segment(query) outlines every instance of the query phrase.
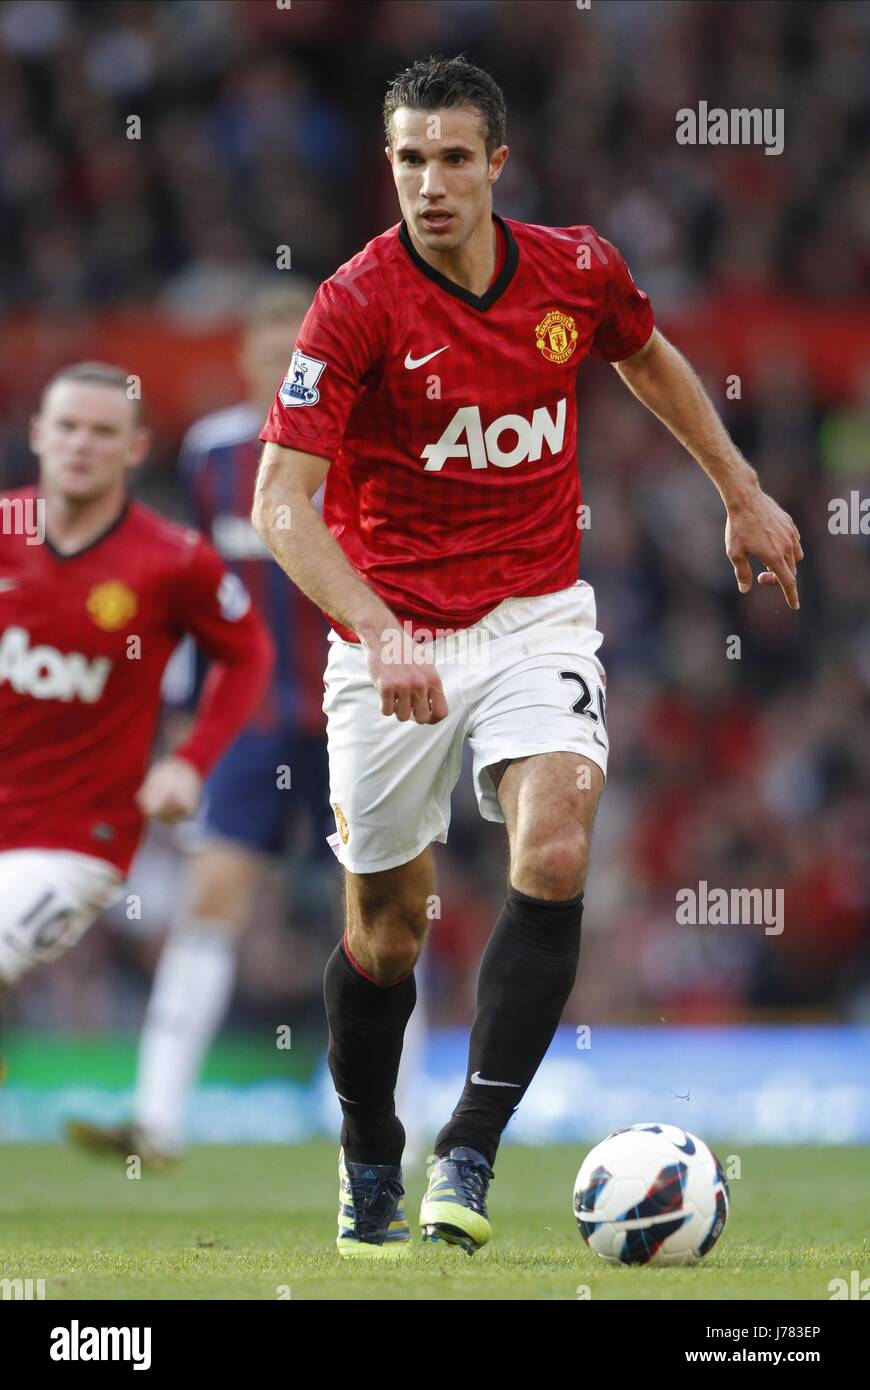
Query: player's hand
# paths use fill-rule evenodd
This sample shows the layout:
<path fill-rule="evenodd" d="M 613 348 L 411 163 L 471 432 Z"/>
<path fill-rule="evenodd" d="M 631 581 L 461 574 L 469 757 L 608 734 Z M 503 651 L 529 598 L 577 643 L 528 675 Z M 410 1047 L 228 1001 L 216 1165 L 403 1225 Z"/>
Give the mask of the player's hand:
<path fill-rule="evenodd" d="M 397 660 L 397 653 L 405 655 L 408 644 L 413 642 L 398 628 L 388 628 L 381 634 L 379 641 L 362 643 L 369 675 L 380 697 L 382 714 L 389 716 L 394 714 L 401 723 L 412 717 L 418 724 L 435 724 L 446 717 L 448 708 L 442 685 L 433 662 L 423 659 L 420 650 L 413 650 L 413 660 Z"/>
<path fill-rule="evenodd" d="M 789 607 L 795 610 L 799 608 L 796 574 L 797 565 L 804 555 L 798 531 L 791 517 L 769 496 L 759 489 L 728 506 L 725 539 L 726 553 L 733 566 L 740 593 L 750 592 L 754 576 L 748 559 L 750 554 L 758 558 L 766 567 L 758 576 L 758 583 L 765 585 L 779 584 Z"/>
<path fill-rule="evenodd" d="M 180 757 L 167 757 L 153 764 L 135 798 L 140 809 L 146 816 L 165 822 L 174 822 L 192 816 L 198 807 L 203 779 L 192 764 Z"/>

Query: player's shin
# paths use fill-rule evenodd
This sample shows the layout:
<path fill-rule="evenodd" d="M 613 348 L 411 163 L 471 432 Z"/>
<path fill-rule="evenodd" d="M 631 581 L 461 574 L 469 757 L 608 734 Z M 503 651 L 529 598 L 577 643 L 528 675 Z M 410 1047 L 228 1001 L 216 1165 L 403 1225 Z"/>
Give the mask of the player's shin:
<path fill-rule="evenodd" d="M 237 951 L 235 939 L 224 923 L 191 917 L 171 931 L 165 943 L 156 970 L 140 1042 L 134 1121 L 164 1154 L 177 1154 L 183 1146 L 187 1106 L 206 1055 L 228 1007 L 236 975 Z"/>
<path fill-rule="evenodd" d="M 324 979 L 324 996 L 329 1032 L 328 1064 L 343 1113 L 341 1143 L 348 1163 L 400 1164 L 406 1134 L 395 1112 L 394 1097 L 405 1029 L 417 999 L 413 971 L 391 985 L 379 985 L 358 969 L 341 941 L 327 963 Z"/>
<path fill-rule="evenodd" d="M 437 1136 L 434 1152 L 446 1158 L 455 1147 L 468 1146 L 483 1155 L 492 1167 L 502 1132 L 534 1076 L 550 1044 L 575 981 L 580 945 L 583 893 L 563 902 L 535 899 L 510 887 L 505 905 L 484 952 L 479 973 L 475 1014 L 471 1034 L 466 1085 L 450 1120 Z"/>

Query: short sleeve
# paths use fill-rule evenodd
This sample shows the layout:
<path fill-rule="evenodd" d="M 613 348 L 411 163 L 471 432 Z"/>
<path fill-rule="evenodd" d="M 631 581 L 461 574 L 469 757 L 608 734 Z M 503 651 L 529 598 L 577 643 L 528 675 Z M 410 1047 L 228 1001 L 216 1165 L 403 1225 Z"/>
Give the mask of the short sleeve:
<path fill-rule="evenodd" d="M 653 311 L 647 295 L 635 285 L 625 260 L 617 248 L 603 238 L 597 237 L 598 242 L 607 252 L 609 285 L 602 318 L 596 330 L 590 350 L 591 354 L 609 362 L 619 362 L 634 355 L 644 347 L 651 336 L 655 323 Z"/>
<path fill-rule="evenodd" d="M 363 309 L 349 290 L 331 279 L 320 286 L 302 324 L 285 379 L 280 386 L 259 439 L 331 459 L 339 450 L 351 410 L 364 387 L 365 378 L 377 364 L 378 351 L 373 341 L 371 314 Z"/>

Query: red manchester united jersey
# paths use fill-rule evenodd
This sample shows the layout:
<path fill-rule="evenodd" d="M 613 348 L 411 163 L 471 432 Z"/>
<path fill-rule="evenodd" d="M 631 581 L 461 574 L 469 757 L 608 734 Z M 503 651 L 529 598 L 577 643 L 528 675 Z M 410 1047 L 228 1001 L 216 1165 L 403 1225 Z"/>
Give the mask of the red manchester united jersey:
<path fill-rule="evenodd" d="M 260 439 L 330 459 L 322 518 L 355 568 L 411 631 L 463 628 L 479 620 L 504 599 L 553 592 L 576 582 L 580 545 L 575 376 L 586 354 L 617 362 L 639 352 L 651 335 L 654 317 L 646 295 L 636 288 L 619 251 L 587 226 L 551 228 L 495 217 L 504 250 L 500 268 L 486 293 L 476 296 L 433 269 L 417 254 L 403 221 L 378 237 L 322 284 L 303 323 L 286 378 L 278 392 Z M 327 614 L 334 628 L 348 641 L 356 636 Z"/>
<path fill-rule="evenodd" d="M 247 720 L 269 676 L 271 645 L 242 585 L 197 533 L 169 522 L 137 503 L 128 503 L 115 523 L 97 541 L 70 555 L 61 555 L 38 530 L 35 489 L 25 489 L 0 499 L 0 851 L 15 848 L 65 848 L 107 859 L 126 873 L 144 823 L 134 799 L 144 777 L 160 704 L 160 683 L 165 664 L 181 636 L 190 632 L 214 660 L 194 728 L 178 751 L 204 775 Z"/>

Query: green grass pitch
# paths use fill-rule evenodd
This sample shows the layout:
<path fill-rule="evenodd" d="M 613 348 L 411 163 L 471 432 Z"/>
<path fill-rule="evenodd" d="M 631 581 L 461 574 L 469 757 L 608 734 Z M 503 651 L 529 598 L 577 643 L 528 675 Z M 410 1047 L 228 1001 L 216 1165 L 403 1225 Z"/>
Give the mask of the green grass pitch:
<path fill-rule="evenodd" d="M 489 1201 L 494 1240 L 472 1259 L 456 1248 L 420 1244 L 415 1221 L 425 1181 L 422 1169 L 405 1174 L 414 1253 L 399 1265 L 347 1265 L 336 1255 L 337 1145 L 319 1141 L 299 1147 L 197 1148 L 171 1175 L 127 1179 L 124 1165 L 57 1146 L 0 1146 L 0 1278 L 44 1279 L 46 1299 L 470 1299 L 575 1300 L 587 1285 L 591 1299 L 829 1299 L 828 1281 L 870 1266 L 866 1222 L 867 1149 L 833 1147 L 765 1148 L 714 1143 L 723 1163 L 736 1152 L 743 1175 L 731 1181 L 732 1215 L 719 1245 L 700 1265 L 686 1270 L 609 1267 L 586 1249 L 573 1222 L 570 1191 L 583 1154 L 582 1147 L 502 1148 Z"/>

